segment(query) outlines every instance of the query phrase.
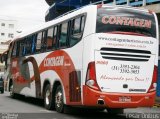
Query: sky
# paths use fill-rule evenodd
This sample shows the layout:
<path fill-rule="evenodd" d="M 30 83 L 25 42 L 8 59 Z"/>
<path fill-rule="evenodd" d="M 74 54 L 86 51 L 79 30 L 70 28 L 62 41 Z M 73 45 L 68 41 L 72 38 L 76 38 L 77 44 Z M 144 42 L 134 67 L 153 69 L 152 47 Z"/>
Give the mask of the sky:
<path fill-rule="evenodd" d="M 32 27 L 40 25 L 40 24 L 45 22 L 45 14 L 47 10 L 49 7 L 45 0 L 0 0 L 0 19 L 9 20 L 16 20 L 17 22 L 17 31 L 21 31 L 23 32 L 28 30 Z"/>

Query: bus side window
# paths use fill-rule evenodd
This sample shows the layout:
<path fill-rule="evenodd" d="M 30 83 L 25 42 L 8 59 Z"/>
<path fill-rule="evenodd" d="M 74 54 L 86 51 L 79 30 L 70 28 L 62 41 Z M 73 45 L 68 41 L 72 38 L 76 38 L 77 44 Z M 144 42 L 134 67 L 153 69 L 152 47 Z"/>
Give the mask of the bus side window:
<path fill-rule="evenodd" d="M 16 57 L 17 51 L 17 42 L 14 42 L 13 50 L 12 53 L 12 57 Z"/>
<path fill-rule="evenodd" d="M 10 61 L 10 59 L 12 55 L 13 43 L 12 41 L 9 46 L 9 49 L 7 57 L 7 63 L 11 62 Z"/>
<path fill-rule="evenodd" d="M 22 38 L 20 41 L 20 48 L 19 55 L 20 57 L 23 56 L 23 52 L 24 44 L 24 40 Z"/>
<path fill-rule="evenodd" d="M 37 37 L 35 33 L 32 37 L 32 42 L 31 51 L 33 55 L 35 53 L 36 45 L 36 37 Z"/>
<path fill-rule="evenodd" d="M 24 42 L 23 47 L 22 56 L 25 56 L 26 52 L 26 45 L 25 40 L 27 39 L 23 39 L 23 44 Z"/>
<path fill-rule="evenodd" d="M 52 49 L 53 39 L 54 41 L 53 36 L 53 28 L 49 28 L 47 32 L 47 44 L 46 42 L 47 46 L 47 49 Z"/>
<path fill-rule="evenodd" d="M 67 35 L 68 31 L 67 33 L 68 29 L 68 22 L 65 22 L 61 24 L 60 27 L 60 33 L 59 46 L 61 48 L 65 48 L 67 45 Z"/>
<path fill-rule="evenodd" d="M 81 19 L 81 28 L 80 29 L 82 34 L 80 35 L 82 35 L 84 30 L 85 24 L 85 16 L 82 16 Z"/>
<path fill-rule="evenodd" d="M 80 39 L 82 36 L 84 27 L 85 17 L 83 16 L 81 17 L 79 17 L 72 20 L 71 25 L 71 31 L 70 42 L 70 46 L 72 46 L 76 44 L 76 43 L 80 41 Z"/>
<path fill-rule="evenodd" d="M 17 42 L 17 47 L 16 51 L 17 49 L 16 53 L 16 57 L 19 57 L 20 46 L 20 42 L 18 40 Z"/>
<path fill-rule="evenodd" d="M 25 45 L 26 53 L 24 54 L 28 55 L 31 54 L 32 48 L 31 50 L 32 40 L 32 36 L 30 36 L 26 38 L 26 45 L 25 43 L 26 47 Z"/>
<path fill-rule="evenodd" d="M 42 36 L 42 32 L 39 32 L 37 36 L 36 48 L 36 52 L 39 52 L 41 50 L 41 46 Z"/>
<path fill-rule="evenodd" d="M 44 30 L 42 33 L 41 46 L 41 52 L 45 52 L 47 47 L 47 30 Z"/>
<path fill-rule="evenodd" d="M 58 34 L 57 30 L 58 32 L 58 27 L 56 25 L 54 28 L 53 40 L 53 44 L 54 50 L 56 48 L 57 40 L 57 32 Z"/>

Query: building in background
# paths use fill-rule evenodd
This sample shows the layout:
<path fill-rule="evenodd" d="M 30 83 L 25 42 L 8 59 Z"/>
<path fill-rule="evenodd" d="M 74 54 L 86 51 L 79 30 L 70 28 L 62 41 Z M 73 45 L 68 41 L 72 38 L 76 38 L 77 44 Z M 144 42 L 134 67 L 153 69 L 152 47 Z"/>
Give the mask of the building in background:
<path fill-rule="evenodd" d="M 8 47 L 8 46 L 11 41 L 11 39 L 12 39 L 16 36 L 17 32 L 17 21 L 15 20 L 10 20 L 0 19 L 0 55 L 9 48 Z M 4 72 L 4 62 L 3 65 L 1 62 L 0 65 L 0 72 Z"/>
<path fill-rule="evenodd" d="M 5 52 L 8 48 L 8 44 L 0 44 L 0 55 Z M 6 64 L 0 62 L 0 72 L 4 72 L 5 71 L 4 67 L 5 69 L 4 65 Z"/>
<path fill-rule="evenodd" d="M 16 33 L 17 27 L 17 21 L 13 20 L 8 20 L 0 19 L 0 44 L 2 44 L 9 40 L 14 38 L 15 37 L 17 32 Z"/>

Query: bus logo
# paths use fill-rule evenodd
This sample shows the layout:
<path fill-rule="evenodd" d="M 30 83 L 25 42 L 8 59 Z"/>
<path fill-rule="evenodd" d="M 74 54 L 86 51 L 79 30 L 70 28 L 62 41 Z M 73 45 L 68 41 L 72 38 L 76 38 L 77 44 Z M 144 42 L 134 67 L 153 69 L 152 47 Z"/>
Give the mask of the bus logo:
<path fill-rule="evenodd" d="M 113 24 L 118 25 L 133 26 L 142 27 L 147 28 L 151 28 L 151 20 L 148 20 L 136 18 L 123 17 L 109 16 L 103 16 L 102 19 L 102 23 L 105 24 Z"/>
<path fill-rule="evenodd" d="M 57 66 L 63 66 L 64 62 L 64 56 L 56 56 L 58 57 L 45 58 L 44 63 L 44 67 Z"/>

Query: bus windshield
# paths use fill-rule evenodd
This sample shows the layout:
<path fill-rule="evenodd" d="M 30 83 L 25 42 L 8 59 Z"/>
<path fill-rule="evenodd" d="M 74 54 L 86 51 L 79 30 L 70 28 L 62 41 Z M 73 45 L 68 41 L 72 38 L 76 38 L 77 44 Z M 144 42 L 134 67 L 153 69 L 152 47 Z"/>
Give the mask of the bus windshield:
<path fill-rule="evenodd" d="M 104 7 L 106 8 L 98 8 L 97 15 L 96 33 L 115 33 L 117 32 L 122 33 L 126 33 L 126 34 L 130 32 L 130 33 L 142 35 L 150 37 L 152 37 L 156 38 L 156 26 L 154 16 L 153 14 L 145 12 L 141 12 L 136 10 L 120 8 L 108 7 Z"/>

